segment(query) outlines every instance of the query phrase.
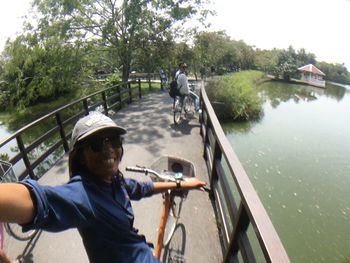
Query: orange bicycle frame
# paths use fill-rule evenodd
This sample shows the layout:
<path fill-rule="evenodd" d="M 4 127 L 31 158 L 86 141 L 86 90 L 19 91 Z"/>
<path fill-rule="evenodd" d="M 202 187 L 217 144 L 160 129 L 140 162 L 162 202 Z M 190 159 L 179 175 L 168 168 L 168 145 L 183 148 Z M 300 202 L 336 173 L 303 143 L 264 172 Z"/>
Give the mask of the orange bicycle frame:
<path fill-rule="evenodd" d="M 158 259 L 160 259 L 161 253 L 161 251 L 163 247 L 163 243 L 165 228 L 171 205 L 171 196 L 169 192 L 166 192 L 164 195 L 164 202 L 160 220 L 158 235 L 157 242 L 155 250 L 155 257 Z"/>

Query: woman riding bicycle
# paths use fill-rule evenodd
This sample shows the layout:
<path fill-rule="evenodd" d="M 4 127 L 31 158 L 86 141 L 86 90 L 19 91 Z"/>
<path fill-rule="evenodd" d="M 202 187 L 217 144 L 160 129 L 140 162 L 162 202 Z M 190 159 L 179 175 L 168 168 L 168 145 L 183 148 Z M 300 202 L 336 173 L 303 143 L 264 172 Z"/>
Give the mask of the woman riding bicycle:
<path fill-rule="evenodd" d="M 114 123 L 111 119 L 100 113 L 93 112 L 79 120 L 72 131 L 71 149 L 69 155 L 69 164 L 70 180 L 66 184 L 58 186 L 51 186 L 41 185 L 37 181 L 28 179 L 16 184 L 0 184 L 0 221 L 7 222 L 16 222 L 22 225 L 24 230 L 33 229 L 40 229 L 52 232 L 57 232 L 72 228 L 77 228 L 82 238 L 90 262 L 159 262 L 154 256 L 144 237 L 137 234 L 137 230 L 133 226 L 134 216 L 130 200 L 136 200 L 179 187 L 175 182 L 139 182 L 135 180 L 124 178 L 118 167 L 123 156 L 122 136 L 126 133 L 125 129 Z M 207 184 L 195 178 L 190 181 L 181 183 L 181 188 L 188 189 L 198 189 Z"/>
<path fill-rule="evenodd" d="M 199 104 L 199 96 L 189 89 L 189 87 L 187 75 L 187 69 L 188 67 L 186 63 L 180 63 L 179 66 L 179 68 L 175 75 L 175 79 L 177 80 L 177 86 L 181 95 L 181 104 L 182 104 L 184 97 L 188 95 L 191 96 L 195 103 L 195 108 L 196 112 L 199 112 L 200 111 Z"/>

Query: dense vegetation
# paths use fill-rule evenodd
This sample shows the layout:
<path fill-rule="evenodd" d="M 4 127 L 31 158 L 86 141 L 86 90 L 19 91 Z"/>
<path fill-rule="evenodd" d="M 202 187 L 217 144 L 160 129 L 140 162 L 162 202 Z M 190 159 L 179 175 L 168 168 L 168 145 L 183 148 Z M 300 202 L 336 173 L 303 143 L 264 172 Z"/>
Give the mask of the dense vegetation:
<path fill-rule="evenodd" d="M 258 91 L 256 89 L 260 83 L 266 80 L 265 74 L 259 71 L 243 71 L 238 73 L 226 75 L 218 79 L 210 81 L 206 87 L 207 94 L 211 101 L 217 116 L 223 120 L 246 120 L 259 118 L 262 113 L 262 101 L 258 95 Z"/>
<path fill-rule="evenodd" d="M 242 41 L 233 40 L 223 32 L 199 32 L 194 28 L 182 27 L 183 23 L 197 19 L 204 24 L 206 15 L 211 14 L 206 5 L 210 0 L 186 0 L 180 1 L 173 0 L 147 1 L 95 0 L 80 1 L 66 0 L 35 0 L 33 4 L 38 15 L 34 26 L 28 22 L 24 29 L 24 33 L 12 41 L 8 41 L 0 58 L 0 111 L 22 110 L 26 111 L 34 105 L 56 101 L 63 97 L 73 99 L 105 86 L 100 82 L 96 85 L 95 79 L 107 74 L 112 75 L 109 79 L 113 82 L 127 80 L 131 71 L 144 72 L 159 72 L 160 67 L 164 68 L 168 75 L 172 75 L 178 63 L 185 60 L 190 66 L 190 74 L 196 78 L 214 74 L 218 75 L 241 70 L 259 70 L 287 80 L 298 76 L 297 68 L 309 63 L 313 63 L 326 73 L 326 79 L 342 83 L 350 83 L 349 73 L 343 64 L 332 64 L 316 61 L 315 55 L 302 49 L 295 51 L 292 46 L 287 49 L 260 50 L 248 45 Z"/>

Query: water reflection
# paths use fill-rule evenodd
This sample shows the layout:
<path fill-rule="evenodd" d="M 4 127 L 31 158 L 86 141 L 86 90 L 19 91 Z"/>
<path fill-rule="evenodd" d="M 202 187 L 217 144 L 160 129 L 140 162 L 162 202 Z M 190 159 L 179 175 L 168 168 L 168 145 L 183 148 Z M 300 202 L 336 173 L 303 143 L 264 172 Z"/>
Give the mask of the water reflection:
<path fill-rule="evenodd" d="M 346 93 L 346 89 L 342 87 L 334 85 L 328 84 L 324 92 L 324 95 L 330 98 L 332 98 L 338 101 L 341 101 L 344 97 Z"/>
<path fill-rule="evenodd" d="M 224 124 L 225 129 L 225 133 L 232 133 L 230 132 L 242 133 L 244 134 L 250 132 L 253 128 L 254 126 L 260 122 L 260 120 L 255 120 L 253 121 L 244 121 L 236 122 L 232 123 L 228 122 Z"/>

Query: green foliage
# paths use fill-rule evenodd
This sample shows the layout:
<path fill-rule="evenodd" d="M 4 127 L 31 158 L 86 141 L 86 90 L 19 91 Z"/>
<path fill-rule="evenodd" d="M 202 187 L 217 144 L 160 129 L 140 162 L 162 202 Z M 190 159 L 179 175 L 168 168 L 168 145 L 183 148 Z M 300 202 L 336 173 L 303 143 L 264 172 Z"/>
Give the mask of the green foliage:
<path fill-rule="evenodd" d="M 20 36 L 13 42 L 8 43 L 3 54 L 4 60 L 2 79 L 7 83 L 5 88 L 9 98 L 9 105 L 18 109 L 22 109 L 40 102 L 54 100 L 68 92 L 75 89 L 82 83 L 85 76 L 83 72 L 83 66 L 84 62 L 83 50 L 76 46 L 74 47 L 64 43 L 58 39 L 53 39 L 40 41 L 35 34 L 34 35 Z"/>
<path fill-rule="evenodd" d="M 297 70 L 298 67 L 308 64 L 315 64 L 315 55 L 311 53 L 306 53 L 305 49 L 301 49 L 297 51 L 291 46 L 286 50 L 281 49 L 265 50 L 256 50 L 254 61 L 256 68 L 270 74 L 274 75 L 278 79 L 282 79 L 288 81 L 292 78 L 299 78 L 299 73 Z"/>
<path fill-rule="evenodd" d="M 206 87 L 207 94 L 214 107 L 217 116 L 221 119 L 245 120 L 258 118 L 262 113 L 262 102 L 257 93 L 256 87 L 266 79 L 264 73 L 257 71 L 242 71 L 242 72 L 226 75 L 216 80 L 210 81 Z"/>
<path fill-rule="evenodd" d="M 9 155 L 6 153 L 0 153 L 0 160 L 7 161 L 9 161 Z"/>
<path fill-rule="evenodd" d="M 68 40 L 75 41 L 77 40 L 87 42 L 92 41 L 87 36 L 93 36 L 93 40 L 113 50 L 115 56 L 110 59 L 117 59 L 119 64 L 116 68 L 121 68 L 122 76 L 122 81 L 127 81 L 135 54 L 139 54 L 143 53 L 145 58 L 149 58 L 143 62 L 154 61 L 149 59 L 152 54 L 157 57 L 156 47 L 166 39 L 168 39 L 175 25 L 179 21 L 184 22 L 195 17 L 202 19 L 206 17 L 205 6 L 209 1 L 207 0 L 167 0 L 155 1 L 151 0 L 119 1 L 99 0 L 71 1 L 35 0 L 34 4 L 42 15 L 38 25 L 46 35 L 50 36 L 54 32 L 58 32 Z M 146 68 L 154 68 L 154 64 Z M 175 30 L 180 31 L 179 27 Z"/>
<path fill-rule="evenodd" d="M 290 62 L 284 62 L 278 66 L 276 66 L 273 72 L 274 76 L 277 78 L 281 78 L 286 81 L 289 81 L 291 78 L 297 71 L 296 65 Z"/>
<path fill-rule="evenodd" d="M 233 68 L 248 69 L 253 68 L 254 56 L 254 51 L 252 47 L 246 44 L 242 41 L 231 40 L 229 36 L 223 31 L 216 32 L 202 32 L 196 35 L 195 40 L 195 46 L 194 48 L 196 56 L 196 62 L 204 68 L 210 68 L 216 71 L 215 74 L 221 75 L 228 72 L 232 71 Z M 205 71 L 210 71 L 209 69 Z"/>
<path fill-rule="evenodd" d="M 326 74 L 325 79 L 328 80 L 339 83 L 346 84 L 350 84 L 350 75 L 347 69 L 344 65 L 345 64 L 332 64 L 324 62 L 320 62 L 315 65 L 320 69 L 320 70 Z"/>
<path fill-rule="evenodd" d="M 120 83 L 121 81 L 120 75 L 116 73 L 109 75 L 106 80 L 105 84 L 107 87 L 114 86 Z"/>
<path fill-rule="evenodd" d="M 278 65 L 280 51 L 275 49 L 271 50 L 261 50 L 259 49 L 255 51 L 254 64 L 257 69 L 262 71 L 266 73 L 272 73 L 275 69 L 276 65 Z"/>

